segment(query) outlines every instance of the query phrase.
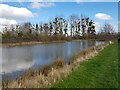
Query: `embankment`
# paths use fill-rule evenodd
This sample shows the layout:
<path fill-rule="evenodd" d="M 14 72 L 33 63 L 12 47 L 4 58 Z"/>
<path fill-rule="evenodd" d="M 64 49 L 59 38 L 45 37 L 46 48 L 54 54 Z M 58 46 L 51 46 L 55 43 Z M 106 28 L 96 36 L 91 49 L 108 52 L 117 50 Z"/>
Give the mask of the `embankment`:
<path fill-rule="evenodd" d="M 18 79 L 8 82 L 3 83 L 3 88 L 43 88 L 43 87 L 47 88 L 51 86 L 51 84 L 53 84 L 62 79 L 63 78 L 67 77 L 67 76 L 77 68 L 78 68 L 79 64 L 84 61 L 86 61 L 94 57 L 102 50 L 107 46 L 110 44 L 104 44 L 102 45 L 101 45 L 89 48 L 84 50 L 79 53 L 78 53 L 71 57 L 71 61 L 67 65 L 62 63 L 63 59 L 62 61 L 60 58 L 53 64 L 45 67 L 41 70 L 42 69 L 34 71 L 33 71 L 30 69 L 22 76 Z"/>

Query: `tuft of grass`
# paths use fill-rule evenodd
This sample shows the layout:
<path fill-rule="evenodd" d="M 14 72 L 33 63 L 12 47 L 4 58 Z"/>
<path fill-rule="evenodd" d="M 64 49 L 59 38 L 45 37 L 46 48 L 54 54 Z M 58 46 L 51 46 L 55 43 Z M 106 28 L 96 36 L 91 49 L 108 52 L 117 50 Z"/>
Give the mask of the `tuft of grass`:
<path fill-rule="evenodd" d="M 97 56 L 93 58 L 88 60 L 87 62 L 85 61 L 80 63 L 80 64 L 77 69 L 74 70 L 69 76 L 58 82 L 52 85 L 51 88 L 117 88 L 118 86 L 118 44 L 116 43 L 111 45 L 110 45 L 100 52 Z M 120 46 L 120 43 L 119 44 Z M 120 48 L 119 49 L 120 51 Z"/>
<path fill-rule="evenodd" d="M 39 69 L 39 72 L 41 72 L 41 74 L 45 75 L 43 76 L 48 76 L 48 74 L 53 66 L 55 65 L 52 64 L 47 64 L 49 65 L 45 65 L 42 69 Z"/>
<path fill-rule="evenodd" d="M 64 66 L 64 60 L 60 58 L 57 58 L 54 63 L 55 66 L 59 68 Z"/>

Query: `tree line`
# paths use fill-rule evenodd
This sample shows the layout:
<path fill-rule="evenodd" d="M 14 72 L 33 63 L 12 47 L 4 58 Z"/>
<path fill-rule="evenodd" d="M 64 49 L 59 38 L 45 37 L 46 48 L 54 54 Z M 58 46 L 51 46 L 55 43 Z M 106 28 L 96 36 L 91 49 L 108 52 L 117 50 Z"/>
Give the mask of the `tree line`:
<path fill-rule="evenodd" d="M 91 20 L 90 19 L 89 17 L 81 17 L 81 18 L 76 15 L 71 15 L 67 21 L 65 18 L 64 18 L 60 16 L 58 17 L 56 17 L 52 20 L 46 23 L 34 24 L 29 23 L 31 22 L 27 22 L 23 24 L 16 25 L 15 28 L 12 24 L 10 29 L 7 28 L 6 26 L 5 29 L 2 33 L 2 42 L 4 43 L 11 42 L 15 42 L 32 41 L 49 41 L 64 40 L 81 39 L 95 39 L 96 37 L 95 23 Z M 104 32 L 106 32 L 105 30 Z"/>

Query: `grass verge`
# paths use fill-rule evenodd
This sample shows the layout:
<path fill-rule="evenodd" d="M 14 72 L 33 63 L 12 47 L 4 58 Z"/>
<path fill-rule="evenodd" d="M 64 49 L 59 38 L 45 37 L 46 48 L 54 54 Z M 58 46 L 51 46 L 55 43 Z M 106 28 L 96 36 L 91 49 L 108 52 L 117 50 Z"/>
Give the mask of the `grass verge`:
<path fill-rule="evenodd" d="M 97 56 L 93 58 L 88 60 L 87 62 L 85 61 L 80 63 L 79 67 L 76 69 L 69 75 L 65 78 L 58 82 L 52 85 L 51 88 L 117 88 L 118 86 L 118 43 L 116 43 L 111 45 L 110 45 L 100 52 Z M 119 44 L 120 46 L 120 43 Z"/>

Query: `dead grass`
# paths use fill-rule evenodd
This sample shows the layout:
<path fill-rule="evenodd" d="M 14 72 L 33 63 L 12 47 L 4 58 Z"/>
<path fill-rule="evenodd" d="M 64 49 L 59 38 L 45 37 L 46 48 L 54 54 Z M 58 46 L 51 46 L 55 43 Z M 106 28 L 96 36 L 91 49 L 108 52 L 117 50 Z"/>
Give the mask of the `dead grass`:
<path fill-rule="evenodd" d="M 57 58 L 54 63 L 55 67 L 58 68 L 65 66 L 64 65 L 64 60 L 60 58 Z"/>

